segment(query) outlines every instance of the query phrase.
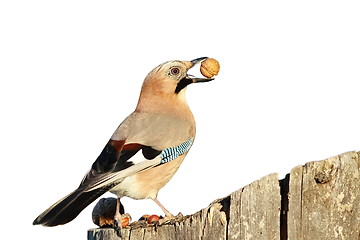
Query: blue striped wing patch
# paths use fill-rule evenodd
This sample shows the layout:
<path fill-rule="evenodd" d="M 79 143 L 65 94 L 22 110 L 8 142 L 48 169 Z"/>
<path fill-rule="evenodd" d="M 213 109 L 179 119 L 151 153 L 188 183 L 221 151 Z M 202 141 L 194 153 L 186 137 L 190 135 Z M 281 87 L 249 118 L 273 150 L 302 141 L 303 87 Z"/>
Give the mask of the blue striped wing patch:
<path fill-rule="evenodd" d="M 163 150 L 161 153 L 162 160 L 161 163 L 162 164 L 169 162 L 173 160 L 187 152 L 190 148 L 193 142 L 193 138 L 190 138 L 190 139 L 175 147 L 171 147 Z"/>

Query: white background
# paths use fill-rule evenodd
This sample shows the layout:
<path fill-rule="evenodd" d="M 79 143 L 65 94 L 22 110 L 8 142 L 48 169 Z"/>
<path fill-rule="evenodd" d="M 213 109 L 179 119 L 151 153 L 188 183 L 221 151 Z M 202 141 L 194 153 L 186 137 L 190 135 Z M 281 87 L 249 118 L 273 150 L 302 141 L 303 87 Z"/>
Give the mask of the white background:
<path fill-rule="evenodd" d="M 175 59 L 186 60 L 207 56 L 216 58 L 221 64 L 221 72 L 214 82 L 188 86 L 188 101 L 197 121 L 197 138 L 191 150 L 175 177 L 159 192 L 159 200 L 173 213 L 191 214 L 204 207 L 217 198 L 223 197 L 261 177 L 277 171 L 280 179 L 295 166 L 314 160 L 319 160 L 348 151 L 360 150 L 359 82 L 360 78 L 360 9 L 358 1 L 219 1 L 72 1 L 1 1 L 0 6 L 0 90 L 1 122 L 0 126 L 1 156 L 1 218 L 2 234 L 13 234 L 9 239 L 86 239 L 87 229 L 94 227 L 91 218 L 92 204 L 68 225 L 51 228 L 31 225 L 35 217 L 56 201 L 75 189 L 120 122 L 134 110 L 142 82 L 147 73 L 162 62 Z M 135 200 L 124 198 L 123 202 L 127 211 L 136 219 L 144 214 L 163 214 L 151 200 Z"/>

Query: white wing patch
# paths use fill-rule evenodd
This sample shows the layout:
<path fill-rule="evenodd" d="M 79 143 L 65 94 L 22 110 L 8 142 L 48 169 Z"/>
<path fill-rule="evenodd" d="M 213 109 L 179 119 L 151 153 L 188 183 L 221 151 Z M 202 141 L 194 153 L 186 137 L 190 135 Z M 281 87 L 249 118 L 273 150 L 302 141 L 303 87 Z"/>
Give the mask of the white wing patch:
<path fill-rule="evenodd" d="M 149 160 L 145 158 L 142 152 L 142 150 L 139 150 L 135 155 L 131 157 L 128 161 L 133 163 L 135 165 L 141 163 L 143 161 L 149 161 Z"/>
<path fill-rule="evenodd" d="M 140 151 L 132 157 L 131 160 L 133 163 L 133 157 L 135 157 L 140 152 L 142 159 L 139 157 L 136 158 L 136 164 L 129 167 L 123 170 L 116 172 L 108 174 L 101 179 L 95 184 L 86 189 L 86 191 L 91 191 L 98 188 L 105 186 L 107 186 L 114 183 L 119 182 L 124 178 L 134 174 L 156 166 L 160 164 L 162 159 L 161 154 L 158 155 L 158 156 L 151 160 L 146 159 L 143 155 L 142 157 L 141 151 Z"/>

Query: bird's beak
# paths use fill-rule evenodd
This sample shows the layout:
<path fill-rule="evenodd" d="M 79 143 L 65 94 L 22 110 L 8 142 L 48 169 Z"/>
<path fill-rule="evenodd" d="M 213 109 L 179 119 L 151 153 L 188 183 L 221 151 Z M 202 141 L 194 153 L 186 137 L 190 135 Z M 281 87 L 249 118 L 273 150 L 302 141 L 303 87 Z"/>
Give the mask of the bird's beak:
<path fill-rule="evenodd" d="M 201 58 L 197 58 L 193 60 L 191 60 L 191 62 L 193 65 L 193 66 L 199 63 L 200 63 L 208 58 L 209 57 L 199 57 Z"/>
<path fill-rule="evenodd" d="M 187 74 L 187 77 L 185 77 L 193 82 L 191 83 L 206 82 L 214 80 L 214 78 L 196 77 L 192 75 Z M 193 68 L 196 64 L 197 66 L 200 62 L 200 64 L 205 60 L 209 57 L 200 57 L 202 58 L 197 58 L 189 62 L 191 63 L 189 69 Z"/>

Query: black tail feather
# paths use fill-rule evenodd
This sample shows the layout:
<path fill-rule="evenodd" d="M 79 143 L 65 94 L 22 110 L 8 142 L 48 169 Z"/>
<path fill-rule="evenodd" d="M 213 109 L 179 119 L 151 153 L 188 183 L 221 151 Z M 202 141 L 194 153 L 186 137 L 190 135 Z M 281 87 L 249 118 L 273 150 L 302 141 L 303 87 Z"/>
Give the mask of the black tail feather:
<path fill-rule="evenodd" d="M 109 190 L 109 188 L 103 188 L 97 189 L 87 192 L 82 189 L 83 188 L 79 188 L 54 204 L 46 210 L 41 214 L 34 220 L 33 225 L 37 225 L 40 224 L 46 226 L 55 226 L 68 223 L 78 216 L 80 212 L 99 197 Z"/>

